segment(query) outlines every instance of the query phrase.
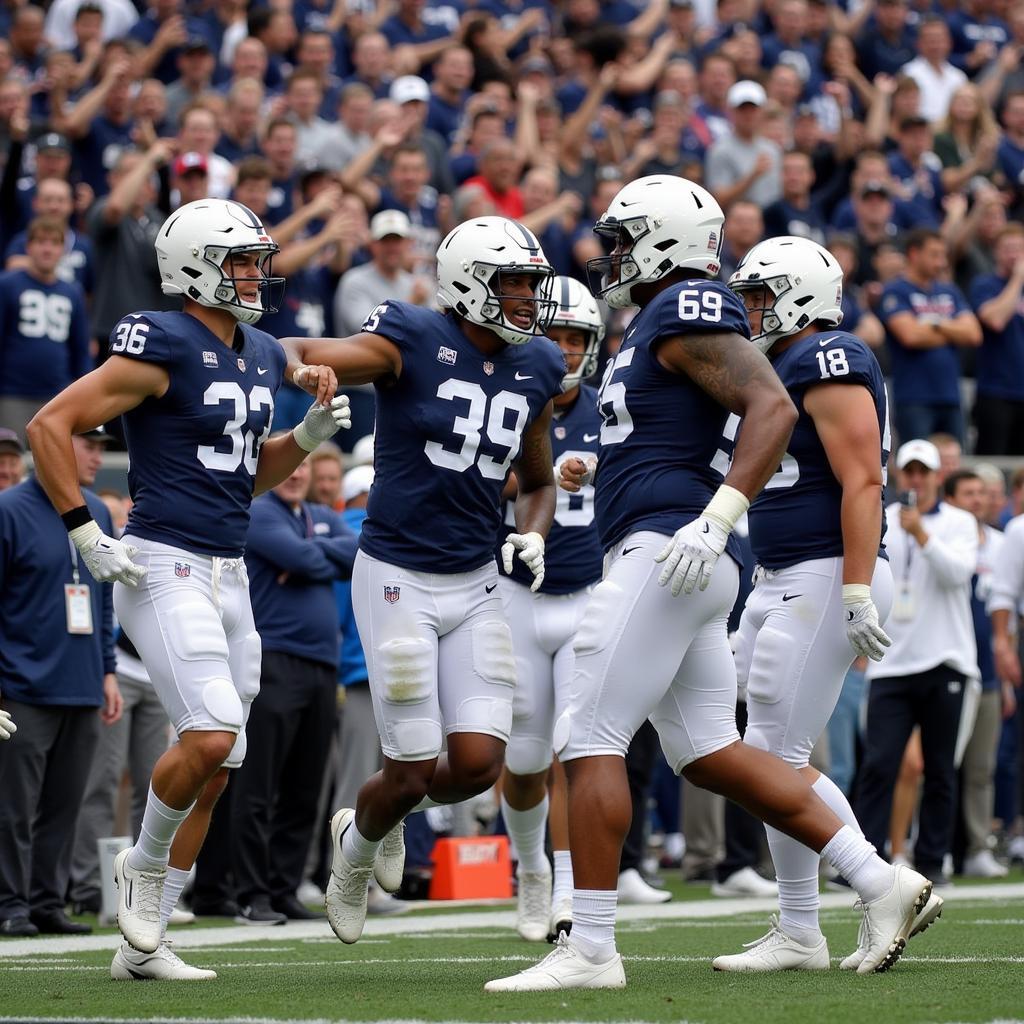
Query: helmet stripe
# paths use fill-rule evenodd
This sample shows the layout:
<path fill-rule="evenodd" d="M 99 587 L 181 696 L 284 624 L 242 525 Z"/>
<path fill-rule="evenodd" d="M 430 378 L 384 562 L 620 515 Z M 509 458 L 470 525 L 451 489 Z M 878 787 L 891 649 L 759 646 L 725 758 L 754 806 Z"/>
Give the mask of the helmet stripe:
<path fill-rule="evenodd" d="M 540 251 L 540 244 L 536 237 L 524 226 L 518 222 L 512 221 L 514 227 L 518 229 L 523 238 L 526 249 Z"/>
<path fill-rule="evenodd" d="M 570 293 L 569 278 L 561 278 L 561 291 L 560 306 L 563 311 L 568 311 L 570 307 Z"/>

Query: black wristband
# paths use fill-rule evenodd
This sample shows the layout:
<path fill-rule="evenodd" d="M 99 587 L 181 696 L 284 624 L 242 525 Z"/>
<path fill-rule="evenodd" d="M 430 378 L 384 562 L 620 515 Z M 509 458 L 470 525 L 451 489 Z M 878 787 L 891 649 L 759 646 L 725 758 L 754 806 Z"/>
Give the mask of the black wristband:
<path fill-rule="evenodd" d="M 67 531 L 69 532 L 92 521 L 93 518 L 87 506 L 83 504 L 60 515 Z"/>

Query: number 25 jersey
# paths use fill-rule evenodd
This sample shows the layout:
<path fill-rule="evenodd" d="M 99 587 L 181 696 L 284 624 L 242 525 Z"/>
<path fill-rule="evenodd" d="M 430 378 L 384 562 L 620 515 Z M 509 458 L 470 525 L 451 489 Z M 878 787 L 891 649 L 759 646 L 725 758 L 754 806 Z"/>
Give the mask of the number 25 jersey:
<path fill-rule="evenodd" d="M 393 300 L 374 309 L 362 329 L 391 340 L 401 352 L 402 370 L 397 380 L 377 383 L 374 458 L 375 475 L 359 546 L 374 558 L 420 572 L 457 573 L 476 569 L 493 559 L 493 540 L 501 520 L 500 495 L 514 459 L 519 455 L 523 432 L 559 390 L 565 367 L 561 353 L 551 340 L 540 337 L 522 346 L 507 346 L 495 355 L 484 355 L 462 332 L 455 317 Z"/>
<path fill-rule="evenodd" d="M 247 324 L 236 327 L 236 347 L 229 348 L 196 318 L 183 312 L 145 312 L 127 315 L 112 329 L 110 354 L 157 364 L 166 369 L 171 383 L 163 397 L 152 396 L 122 416 L 130 459 L 129 488 L 133 502 L 126 533 L 201 554 L 235 558 L 243 555 L 260 449 L 271 429 L 275 395 L 282 381 L 287 358 L 275 338 Z"/>
<path fill-rule="evenodd" d="M 621 348 L 606 368 L 598 398 L 602 416 L 601 445 L 596 480 L 596 514 L 602 542 L 607 550 L 631 532 L 645 530 L 670 535 L 700 514 L 722 482 L 728 466 L 728 455 L 720 450 L 723 428 L 730 413 L 686 375 L 666 370 L 657 359 L 657 342 L 677 336 L 737 333 L 748 339 L 750 332 L 746 312 L 737 296 L 720 282 L 694 278 L 666 289 L 638 313 L 627 329 Z M 726 551 L 741 565 L 738 543 L 731 535 Z"/>

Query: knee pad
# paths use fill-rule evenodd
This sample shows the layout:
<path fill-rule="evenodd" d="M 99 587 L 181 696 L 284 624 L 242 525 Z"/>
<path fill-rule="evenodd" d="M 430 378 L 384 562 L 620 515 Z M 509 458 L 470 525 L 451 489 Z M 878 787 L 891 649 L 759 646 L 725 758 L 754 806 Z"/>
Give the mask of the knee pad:
<path fill-rule="evenodd" d="M 210 604 L 191 599 L 168 610 L 165 619 L 168 641 L 175 655 L 183 661 L 227 661 L 229 655 L 228 644 L 222 623 Z"/>
<path fill-rule="evenodd" d="M 241 767 L 244 761 L 247 751 L 247 740 L 244 726 L 238 733 L 236 737 L 235 742 L 228 756 L 223 763 L 223 767 L 234 769 Z"/>
<path fill-rule="evenodd" d="M 437 755 L 442 748 L 442 734 L 440 722 L 429 716 L 417 715 L 416 706 L 426 703 L 432 695 L 434 687 L 434 650 L 429 641 L 422 638 L 398 638 L 382 643 L 377 649 L 377 665 L 380 671 L 380 700 L 385 720 L 383 724 L 401 759 L 414 760 L 428 759 Z"/>
<path fill-rule="evenodd" d="M 239 696 L 243 703 L 251 703 L 258 695 L 260 688 L 260 683 L 262 656 L 262 643 L 258 632 L 252 631 L 241 642 L 241 678 L 235 680 Z"/>
<path fill-rule="evenodd" d="M 621 606 L 622 588 L 608 578 L 595 585 L 591 594 L 573 641 L 573 652 L 578 657 L 598 652 L 604 648 L 612 637 L 612 631 L 609 627 L 615 620 L 616 606 Z"/>
<path fill-rule="evenodd" d="M 799 723 L 794 721 L 794 695 L 805 652 L 791 637 L 766 624 L 758 634 L 747 682 L 748 724 L 743 740 L 749 745 L 766 751 L 797 767 L 806 766 L 815 737 L 799 736 Z"/>
<path fill-rule="evenodd" d="M 513 736 L 508 742 L 506 750 L 505 763 L 510 772 L 517 775 L 531 775 L 546 771 L 551 764 L 553 753 L 552 744 L 543 738 L 534 736 Z"/>
<path fill-rule="evenodd" d="M 486 620 L 472 625 L 472 654 L 473 668 L 476 675 L 487 682 L 514 687 L 516 683 L 516 663 L 513 651 L 510 627 L 505 622 L 498 620 Z"/>
<path fill-rule="evenodd" d="M 552 741 L 552 747 L 555 754 L 560 755 L 566 746 L 569 740 L 571 731 L 571 717 L 569 709 L 565 709 L 556 719 L 554 725 Z"/>
<path fill-rule="evenodd" d="M 203 686 L 201 697 L 204 709 L 214 723 L 223 727 L 225 731 L 237 732 L 242 729 L 244 719 L 242 702 L 234 685 L 228 679 L 212 679 Z"/>

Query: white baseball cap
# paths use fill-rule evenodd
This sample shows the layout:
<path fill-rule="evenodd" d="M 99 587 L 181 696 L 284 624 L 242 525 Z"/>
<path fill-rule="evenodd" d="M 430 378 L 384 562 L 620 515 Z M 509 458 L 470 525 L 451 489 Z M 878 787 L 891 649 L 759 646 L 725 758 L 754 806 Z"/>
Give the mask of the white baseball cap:
<path fill-rule="evenodd" d="M 751 80 L 741 80 L 729 88 L 727 95 L 727 103 L 730 108 L 736 108 L 744 104 L 752 104 L 759 107 L 764 106 L 767 100 L 766 92 L 760 84 Z"/>
<path fill-rule="evenodd" d="M 899 469 L 903 469 L 911 462 L 918 461 L 931 471 L 939 470 L 941 463 L 940 453 L 935 445 L 929 441 L 922 439 L 914 439 L 903 444 L 898 450 L 896 458 L 896 464 Z"/>
<path fill-rule="evenodd" d="M 389 96 L 390 100 L 399 104 L 415 101 L 429 102 L 430 96 L 430 90 L 426 81 L 421 77 L 414 75 L 404 75 L 394 80 L 390 87 Z"/>
<path fill-rule="evenodd" d="M 348 458 L 348 463 L 352 468 L 364 465 L 372 465 L 374 457 L 374 435 L 371 433 L 365 435 L 357 440 Z"/>
<path fill-rule="evenodd" d="M 361 495 L 369 492 L 374 478 L 374 468 L 370 465 L 359 465 L 348 471 L 343 477 L 342 492 L 345 503 L 349 502 Z"/>
<path fill-rule="evenodd" d="M 389 209 L 377 213 L 370 222 L 370 235 L 372 240 L 379 240 L 388 236 L 397 236 L 408 238 L 412 236 L 411 222 L 406 214 L 399 210 Z"/>

